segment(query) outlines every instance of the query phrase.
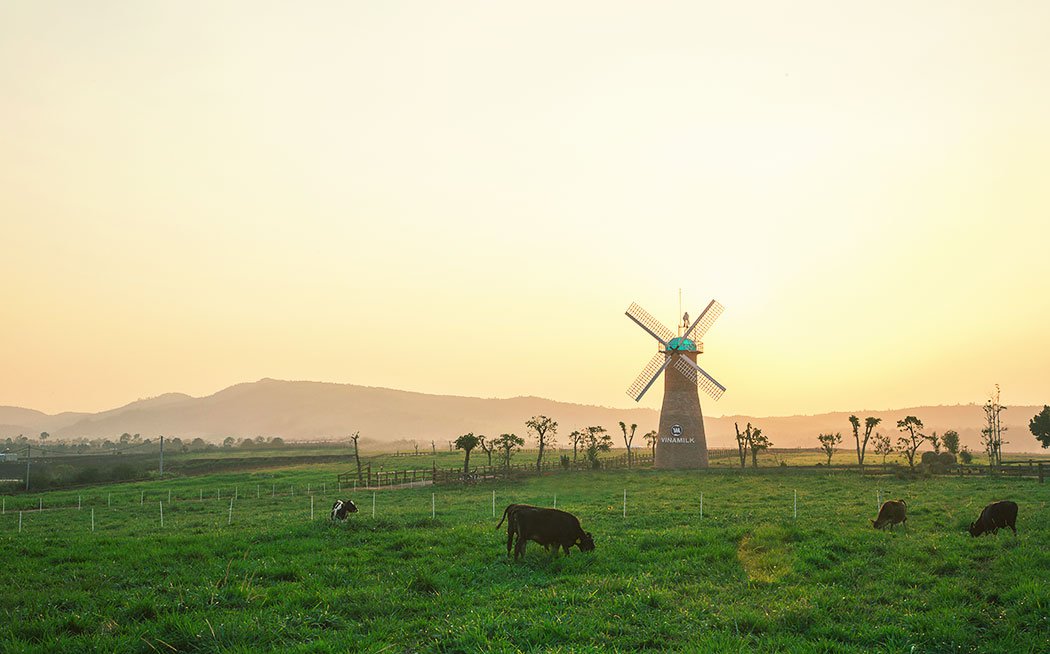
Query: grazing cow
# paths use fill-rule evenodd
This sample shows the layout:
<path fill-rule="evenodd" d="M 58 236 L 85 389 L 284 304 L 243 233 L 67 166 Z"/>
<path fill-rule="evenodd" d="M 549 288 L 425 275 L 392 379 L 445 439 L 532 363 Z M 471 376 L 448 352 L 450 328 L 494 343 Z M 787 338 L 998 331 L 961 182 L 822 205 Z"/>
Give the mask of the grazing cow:
<path fill-rule="evenodd" d="M 555 509 L 539 508 L 531 508 L 526 510 L 518 510 L 513 514 L 516 525 L 517 540 L 514 552 L 515 559 L 524 555 L 527 541 L 531 540 L 542 545 L 550 551 L 556 552 L 560 546 L 568 556 L 570 547 L 576 545 L 583 551 L 591 551 L 596 548 L 591 534 L 582 530 L 579 520 L 573 515 L 567 512 Z"/>
<path fill-rule="evenodd" d="M 512 547 L 513 539 L 517 532 L 517 523 L 516 516 L 519 512 L 539 509 L 540 507 L 524 504 L 509 504 L 505 509 L 500 521 L 496 526 L 498 530 L 505 520 L 507 521 L 507 554 L 510 555 Z"/>
<path fill-rule="evenodd" d="M 876 529 L 880 529 L 888 525 L 893 526 L 897 524 L 903 524 L 906 528 L 906 502 L 902 499 L 896 500 L 887 500 L 882 506 L 876 519 L 872 521 L 872 526 Z"/>
<path fill-rule="evenodd" d="M 1010 527 L 1016 536 L 1016 519 L 1019 505 L 1012 501 L 1000 501 L 988 504 L 983 510 L 977 521 L 970 524 L 969 531 L 971 536 L 976 537 L 989 532 L 995 534 L 999 528 Z"/>
<path fill-rule="evenodd" d="M 331 520 L 345 520 L 349 513 L 355 513 L 359 510 L 351 500 L 336 500 L 332 507 L 331 514 Z"/>

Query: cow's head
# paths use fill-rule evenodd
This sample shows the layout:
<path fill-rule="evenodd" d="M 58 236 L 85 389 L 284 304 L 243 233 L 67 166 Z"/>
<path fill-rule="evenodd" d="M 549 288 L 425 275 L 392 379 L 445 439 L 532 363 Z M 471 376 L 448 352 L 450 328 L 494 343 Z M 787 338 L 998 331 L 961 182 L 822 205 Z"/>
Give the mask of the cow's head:
<path fill-rule="evenodd" d="M 595 548 L 594 540 L 590 532 L 584 532 L 582 536 L 578 539 L 576 543 L 581 551 L 593 551 Z"/>
<path fill-rule="evenodd" d="M 968 529 L 969 532 L 972 537 L 977 537 L 983 533 L 981 529 L 978 527 L 976 522 L 971 522 L 971 523 Z"/>

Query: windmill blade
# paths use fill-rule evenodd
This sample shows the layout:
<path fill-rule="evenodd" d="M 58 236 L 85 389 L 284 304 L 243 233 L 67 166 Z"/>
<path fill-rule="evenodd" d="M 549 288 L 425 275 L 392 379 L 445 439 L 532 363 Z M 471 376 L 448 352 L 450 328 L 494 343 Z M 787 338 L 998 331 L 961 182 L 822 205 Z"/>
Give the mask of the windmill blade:
<path fill-rule="evenodd" d="M 638 402 L 669 364 L 672 357 L 661 352 L 654 355 L 626 392 L 631 398 Z"/>
<path fill-rule="evenodd" d="M 684 334 L 682 338 L 687 338 L 695 342 L 702 338 L 714 322 L 721 314 L 725 310 L 722 305 L 713 299 L 705 309 Z"/>
<path fill-rule="evenodd" d="M 689 379 L 716 401 L 722 396 L 726 388 L 718 382 L 705 371 L 687 357 L 683 356 L 677 356 L 674 364 L 675 368 Z"/>
<path fill-rule="evenodd" d="M 633 302 L 624 314 L 666 347 L 669 340 L 675 336 L 674 332 L 665 326 L 638 305 Z"/>

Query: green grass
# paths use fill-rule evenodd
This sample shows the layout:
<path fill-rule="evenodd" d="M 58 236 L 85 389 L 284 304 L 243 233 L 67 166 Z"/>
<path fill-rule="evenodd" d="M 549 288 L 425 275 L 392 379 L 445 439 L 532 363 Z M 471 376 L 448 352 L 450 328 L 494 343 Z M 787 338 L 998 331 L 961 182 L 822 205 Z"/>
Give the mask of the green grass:
<path fill-rule="evenodd" d="M 864 479 L 848 474 L 665 473 L 634 471 L 556 475 L 503 485 L 385 490 L 376 493 L 376 518 L 371 517 L 371 492 L 350 493 L 362 510 L 343 525 L 325 521 L 339 465 L 210 476 L 43 494 L 44 512 L 23 512 L 23 532 L 17 533 L 18 510 L 37 506 L 36 495 L 9 496 L 0 523 L 0 588 L 0 652 L 501 651 L 1050 652 L 1050 551 L 1050 484 L 1014 479 Z M 494 531 L 491 491 L 496 490 L 498 511 L 508 502 L 553 503 L 576 514 L 596 539 L 596 551 L 551 559 L 534 543 L 520 563 L 505 557 L 505 531 Z M 971 539 L 964 529 L 987 502 L 1001 497 L 1020 503 L 1019 533 Z M 870 528 L 879 488 L 884 499 L 904 497 L 909 505 L 908 528 L 886 533 Z M 307 483 L 315 495 L 315 519 L 311 521 Z M 232 525 L 228 525 L 230 495 L 237 488 Z M 793 491 L 798 490 L 798 519 L 792 519 Z M 436 493 L 436 520 L 430 517 L 431 493 Z M 96 532 L 90 532 L 90 509 L 95 508 Z M 624 488 L 628 498 L 628 517 L 622 516 Z M 158 519 L 164 501 L 165 527 Z"/>

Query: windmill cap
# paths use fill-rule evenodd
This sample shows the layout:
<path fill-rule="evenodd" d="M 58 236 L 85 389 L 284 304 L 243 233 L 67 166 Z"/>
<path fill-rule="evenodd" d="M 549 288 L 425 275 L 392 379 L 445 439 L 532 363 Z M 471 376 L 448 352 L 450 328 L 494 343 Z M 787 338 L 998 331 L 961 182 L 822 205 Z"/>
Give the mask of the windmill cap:
<path fill-rule="evenodd" d="M 676 337 L 669 340 L 667 346 L 667 350 L 682 351 L 702 351 L 702 345 L 698 347 L 698 343 L 688 338 Z"/>

